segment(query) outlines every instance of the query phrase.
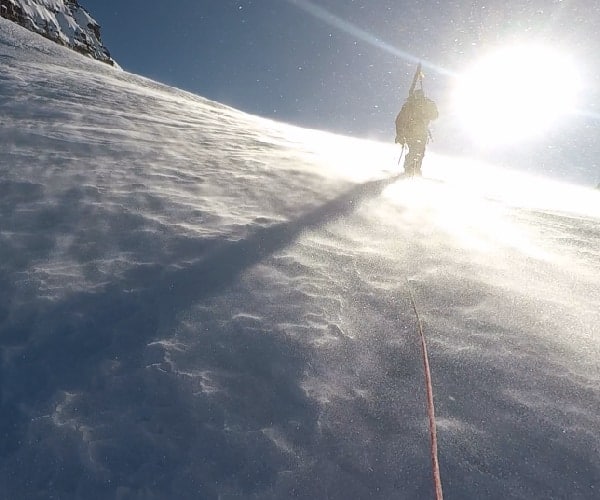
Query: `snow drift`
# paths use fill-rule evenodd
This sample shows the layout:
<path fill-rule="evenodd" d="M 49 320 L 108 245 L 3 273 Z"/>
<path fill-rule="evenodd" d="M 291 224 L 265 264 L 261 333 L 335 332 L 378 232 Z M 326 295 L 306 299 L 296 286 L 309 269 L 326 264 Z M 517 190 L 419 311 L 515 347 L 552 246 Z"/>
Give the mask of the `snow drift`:
<path fill-rule="evenodd" d="M 600 374 L 597 361 L 600 354 L 600 203 L 597 191 L 538 179 L 521 175 L 431 154 L 423 167 L 430 179 L 407 181 L 395 176 L 396 148 L 267 121 L 89 60 L 0 19 L 0 350 L 0 495 L 4 498 L 135 499 L 428 498 L 432 494 L 422 370 L 408 288 L 414 293 L 429 342 L 439 429 L 442 480 L 447 498 L 593 499 L 600 489 Z"/>

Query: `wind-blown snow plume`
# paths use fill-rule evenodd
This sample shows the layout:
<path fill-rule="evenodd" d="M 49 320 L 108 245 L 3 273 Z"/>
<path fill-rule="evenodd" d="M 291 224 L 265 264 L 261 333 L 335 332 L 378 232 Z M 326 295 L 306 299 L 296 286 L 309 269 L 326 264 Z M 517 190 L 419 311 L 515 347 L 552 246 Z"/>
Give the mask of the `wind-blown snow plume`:
<path fill-rule="evenodd" d="M 375 500 L 432 498 L 423 373 L 411 293 L 427 337 L 436 410 L 441 475 L 447 499 L 596 499 L 600 486 L 600 375 L 598 365 L 600 354 L 600 197 L 598 191 L 528 177 L 427 153 L 424 179 L 399 179 L 395 146 L 348 138 L 269 121 L 93 61 L 0 18 L 0 499 L 118 499 Z"/>

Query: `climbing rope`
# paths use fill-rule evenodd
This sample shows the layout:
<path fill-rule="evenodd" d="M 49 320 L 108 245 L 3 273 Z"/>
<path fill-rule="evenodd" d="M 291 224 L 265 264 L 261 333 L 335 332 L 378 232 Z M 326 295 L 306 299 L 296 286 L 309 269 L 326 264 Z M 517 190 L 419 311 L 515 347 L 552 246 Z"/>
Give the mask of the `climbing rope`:
<path fill-rule="evenodd" d="M 417 308 L 416 303 L 408 278 L 406 282 L 412 306 L 417 319 L 417 324 L 420 337 L 421 349 L 423 361 L 427 396 L 427 407 L 429 424 L 430 440 L 430 450 L 431 454 L 433 478 L 436 500 L 443 500 L 443 497 L 437 446 L 437 437 L 433 396 L 433 392 L 429 362 L 425 337 L 422 322 Z"/>

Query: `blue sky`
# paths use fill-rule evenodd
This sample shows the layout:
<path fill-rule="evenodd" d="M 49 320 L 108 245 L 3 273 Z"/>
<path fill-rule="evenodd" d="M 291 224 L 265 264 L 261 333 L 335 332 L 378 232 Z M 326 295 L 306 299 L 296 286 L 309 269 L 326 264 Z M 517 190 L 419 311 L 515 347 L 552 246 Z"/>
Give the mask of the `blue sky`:
<path fill-rule="evenodd" d="M 121 3 L 117 6 L 94 0 L 83 3 L 102 26 L 103 39 L 117 60 L 128 70 L 158 79 L 248 111 L 297 123 L 359 134 L 389 134 L 389 121 L 404 96 L 406 84 L 414 70 L 414 61 L 406 62 L 356 36 L 317 18 L 293 3 L 283 0 L 201 2 L 186 0 L 177 2 L 178 8 L 157 1 L 149 10 L 147 2 L 136 0 Z M 395 2 L 388 1 L 375 8 L 352 2 L 320 2 L 335 16 L 419 58 L 434 58 L 438 55 L 426 27 L 429 21 L 424 19 L 417 23 L 404 21 L 402 11 Z M 132 27 L 130 18 L 141 13 L 142 24 Z"/>
<path fill-rule="evenodd" d="M 493 43 L 514 37 L 550 40 L 584 63 L 588 88 L 582 104 L 587 113 L 600 111 L 597 89 L 600 69 L 600 43 L 595 41 L 594 26 L 600 15 L 580 0 L 550 1 L 515 1 L 508 7 L 501 1 L 444 2 L 433 0 L 410 3 L 387 0 L 355 1 L 255 0 L 178 0 L 175 8 L 172 3 L 136 0 L 109 2 L 102 0 L 82 0 L 82 4 L 101 25 L 103 40 L 115 58 L 125 69 L 253 113 L 291 123 L 357 136 L 393 141 L 393 120 L 404 98 L 417 60 L 423 60 L 427 66 L 425 89 L 440 105 L 442 116 L 435 129 L 436 148 L 454 153 L 469 153 L 471 145 L 461 141 L 447 110 L 452 81 L 448 74 L 458 72 Z M 543 141 L 518 150 L 493 151 L 493 156 L 509 163 L 528 164 L 538 160 L 543 166 L 567 161 L 578 164 L 573 168 L 598 169 L 597 120 L 581 117 Z"/>

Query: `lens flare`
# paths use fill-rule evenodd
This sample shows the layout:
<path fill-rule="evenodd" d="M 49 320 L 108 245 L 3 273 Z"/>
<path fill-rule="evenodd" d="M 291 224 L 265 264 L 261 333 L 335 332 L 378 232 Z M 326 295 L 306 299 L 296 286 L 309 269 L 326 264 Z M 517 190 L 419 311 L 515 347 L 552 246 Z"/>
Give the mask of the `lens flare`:
<path fill-rule="evenodd" d="M 452 72 L 438 65 L 419 58 L 388 43 L 383 41 L 372 34 L 342 19 L 323 8 L 307 0 L 286 0 L 292 5 L 306 12 L 321 21 L 339 30 L 357 38 L 377 48 L 411 63 L 417 63 L 421 62 L 423 67 L 430 69 L 440 74 L 452 76 Z"/>

